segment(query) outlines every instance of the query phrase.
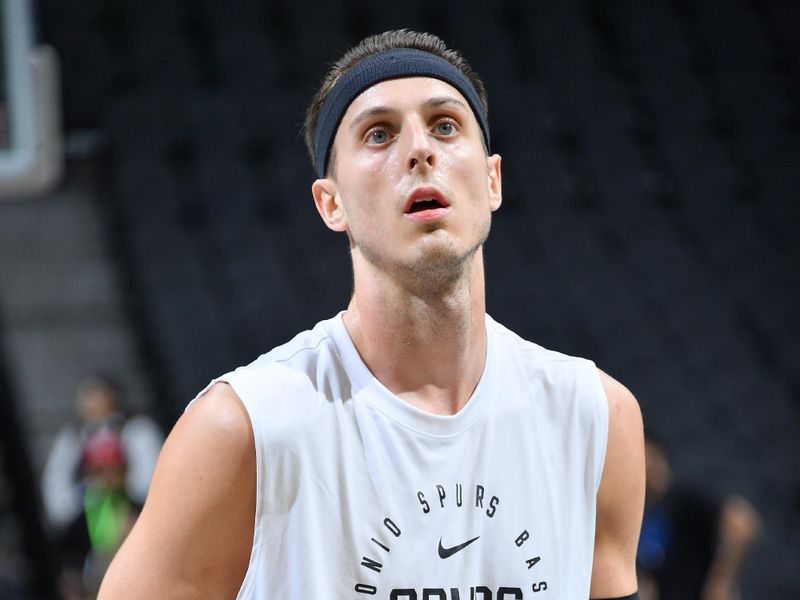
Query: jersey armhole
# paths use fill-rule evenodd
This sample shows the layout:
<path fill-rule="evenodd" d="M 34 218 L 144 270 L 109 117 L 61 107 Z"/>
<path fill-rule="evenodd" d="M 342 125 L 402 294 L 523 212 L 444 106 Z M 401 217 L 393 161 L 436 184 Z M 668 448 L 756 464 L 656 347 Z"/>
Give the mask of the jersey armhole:
<path fill-rule="evenodd" d="M 595 363 L 591 361 L 587 361 L 590 369 L 590 378 L 595 391 L 595 404 L 594 425 L 595 429 L 592 437 L 594 444 L 594 449 L 597 465 L 595 472 L 594 491 L 596 496 L 601 482 L 606 457 L 608 438 L 609 416 L 608 400 L 600 376 L 600 372 Z"/>
<path fill-rule="evenodd" d="M 257 567 L 263 542 L 263 533 L 260 526 L 260 517 L 266 509 L 262 505 L 264 500 L 261 492 L 263 479 L 262 474 L 265 460 L 263 446 L 259 433 L 259 429 L 254 425 L 254 416 L 247 400 L 247 396 L 243 389 L 243 385 L 234 371 L 213 379 L 189 402 L 184 410 L 204 395 L 217 383 L 225 383 L 231 386 L 245 409 L 253 436 L 256 461 L 256 498 L 253 528 L 253 537 L 247 570 L 237 594 L 236 600 L 245 600 L 252 597 L 257 577 Z"/>

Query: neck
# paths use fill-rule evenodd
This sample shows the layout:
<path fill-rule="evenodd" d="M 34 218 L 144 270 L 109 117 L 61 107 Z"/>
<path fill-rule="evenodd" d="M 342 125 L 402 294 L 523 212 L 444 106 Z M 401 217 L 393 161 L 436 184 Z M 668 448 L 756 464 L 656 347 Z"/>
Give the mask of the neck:
<path fill-rule="evenodd" d="M 390 277 L 376 269 L 359 255 L 354 252 L 355 291 L 344 318 L 345 325 L 360 355 L 370 370 L 390 391 L 418 408 L 434 414 L 455 414 L 465 405 L 478 383 L 483 372 L 486 357 L 485 300 L 482 252 L 478 250 L 468 262 L 460 276 L 436 285 L 428 281 L 415 285 Z"/>

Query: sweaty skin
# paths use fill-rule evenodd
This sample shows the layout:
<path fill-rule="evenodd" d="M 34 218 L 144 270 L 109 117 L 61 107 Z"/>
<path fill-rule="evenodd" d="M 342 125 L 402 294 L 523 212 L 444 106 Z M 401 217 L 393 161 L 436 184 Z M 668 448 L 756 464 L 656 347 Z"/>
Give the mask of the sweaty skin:
<path fill-rule="evenodd" d="M 459 412 L 475 389 L 484 367 L 486 355 L 485 302 L 482 246 L 490 229 L 491 213 L 502 204 L 501 156 L 487 156 L 477 121 L 461 94 L 450 85 L 432 78 L 406 78 L 380 82 L 357 97 L 346 111 L 334 141 L 334 163 L 328 177 L 313 182 L 312 193 L 319 215 L 330 229 L 348 234 L 353 262 L 354 293 L 343 320 L 361 356 L 374 375 L 400 398 L 429 413 L 448 415 Z M 255 504 L 255 463 L 253 433 L 245 410 L 230 386 L 218 384 L 186 410 L 165 445 L 142 516 L 109 570 L 98 598 L 234 598 L 247 568 L 252 541 Z M 609 405 L 609 435 L 607 456 L 598 497 L 597 527 L 591 597 L 619 597 L 636 590 L 634 559 L 644 495 L 644 466 L 641 415 L 634 397 L 620 384 L 601 372 L 601 378 Z M 418 196 L 436 198 L 436 206 L 427 211 L 411 212 L 408 205 Z"/>
<path fill-rule="evenodd" d="M 336 136 L 336 178 L 317 180 L 311 188 L 321 217 L 332 230 L 348 232 L 354 269 L 354 294 L 343 320 L 357 348 L 374 375 L 392 392 L 418 407 L 440 415 L 457 413 L 472 393 L 483 370 L 486 348 L 484 279 L 481 246 L 488 234 L 492 213 L 502 201 L 500 156 L 486 156 L 479 127 L 463 96 L 449 84 L 431 78 L 406 78 L 379 83 L 354 100 L 346 112 Z M 408 199 L 418 190 L 440 194 L 448 205 L 444 215 L 423 223 L 407 212 Z"/>

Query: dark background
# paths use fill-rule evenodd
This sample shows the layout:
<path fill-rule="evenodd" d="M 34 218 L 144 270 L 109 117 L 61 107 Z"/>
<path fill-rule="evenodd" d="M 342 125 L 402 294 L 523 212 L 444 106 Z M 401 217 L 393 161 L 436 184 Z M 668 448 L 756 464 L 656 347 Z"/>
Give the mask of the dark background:
<path fill-rule="evenodd" d="M 800 359 L 798 194 L 800 178 L 800 4 L 789 1 L 701 0 L 639 1 L 372 2 L 352 0 L 316 6 L 299 2 L 42 0 L 36 13 L 40 39 L 54 46 L 62 59 L 65 130 L 100 132 L 100 150 L 77 160 L 96 188 L 143 360 L 156 386 L 151 410 L 169 428 L 190 398 L 213 377 L 245 362 L 345 307 L 352 278 L 345 239 L 327 231 L 317 217 L 309 192 L 313 175 L 299 131 L 303 112 L 328 64 L 365 35 L 402 27 L 431 31 L 462 52 L 487 84 L 494 151 L 503 155 L 504 199 L 486 249 L 488 311 L 499 321 L 545 347 L 590 358 L 629 387 L 640 401 L 647 427 L 667 440 L 679 477 L 716 494 L 735 492 L 746 495 L 764 516 L 764 534 L 751 557 L 744 579 L 744 598 L 800 598 L 800 495 Z"/>

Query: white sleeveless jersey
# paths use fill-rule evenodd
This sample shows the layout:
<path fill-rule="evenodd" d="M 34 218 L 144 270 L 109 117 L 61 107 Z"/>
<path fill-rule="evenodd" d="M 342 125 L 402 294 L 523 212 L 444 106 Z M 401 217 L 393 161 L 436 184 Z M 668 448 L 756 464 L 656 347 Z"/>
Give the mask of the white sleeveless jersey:
<path fill-rule="evenodd" d="M 257 489 L 255 530 L 249 566 L 238 599 L 329 600 L 377 598 L 384 600 L 437 600 L 588 599 L 595 529 L 595 501 L 605 457 L 608 418 L 607 403 L 595 366 L 590 362 L 549 351 L 522 339 L 487 316 L 487 358 L 483 376 L 468 403 L 454 416 L 437 416 L 421 411 L 392 394 L 372 375 L 359 356 L 339 315 L 215 381 L 227 381 L 243 401 L 252 423 L 256 447 Z"/>

